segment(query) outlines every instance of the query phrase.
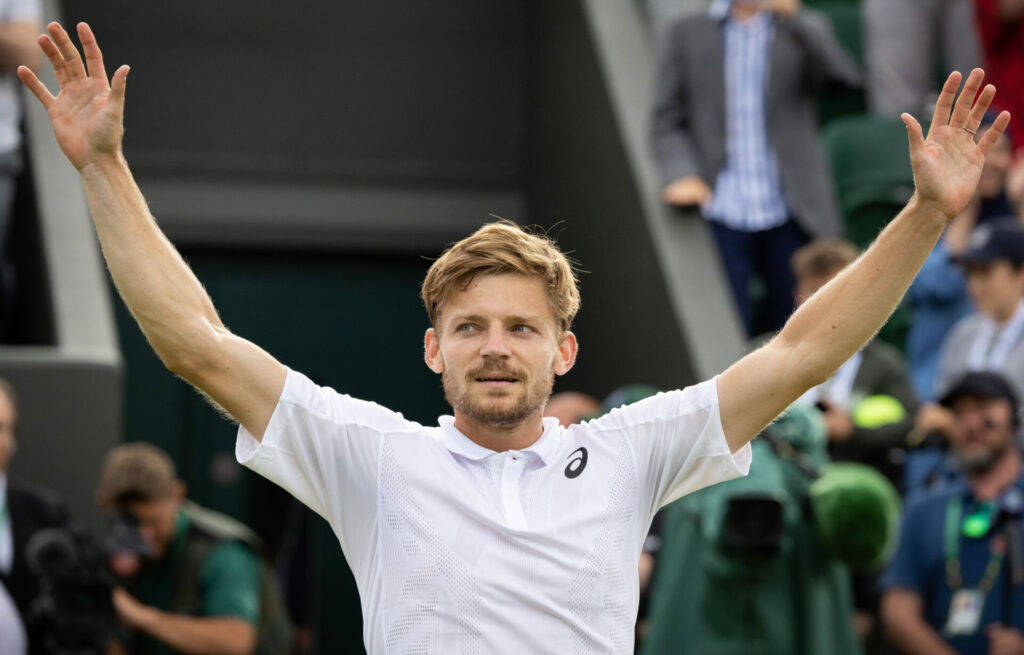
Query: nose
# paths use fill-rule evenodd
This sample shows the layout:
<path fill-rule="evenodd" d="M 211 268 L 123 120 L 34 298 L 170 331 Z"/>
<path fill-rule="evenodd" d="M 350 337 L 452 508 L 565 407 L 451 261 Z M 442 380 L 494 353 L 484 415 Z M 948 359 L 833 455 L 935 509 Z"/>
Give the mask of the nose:
<path fill-rule="evenodd" d="M 496 325 L 488 329 L 487 336 L 481 350 L 481 355 L 485 357 L 507 358 L 511 355 L 507 341 L 507 335 L 502 325 Z"/>

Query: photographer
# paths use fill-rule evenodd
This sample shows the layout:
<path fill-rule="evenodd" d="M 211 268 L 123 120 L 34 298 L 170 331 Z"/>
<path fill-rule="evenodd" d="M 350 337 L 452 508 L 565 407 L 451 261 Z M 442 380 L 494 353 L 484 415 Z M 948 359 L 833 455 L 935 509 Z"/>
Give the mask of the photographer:
<path fill-rule="evenodd" d="M 7 473 L 17 447 L 18 403 L 14 387 L 6 380 L 0 377 L 0 582 L 15 605 L 24 623 L 28 623 L 29 607 L 39 592 L 38 580 L 31 570 L 26 556 L 29 540 L 40 530 L 66 527 L 69 517 L 66 505 L 54 492 Z M 30 653 L 40 653 L 40 635 L 34 631 L 29 635 Z"/>
<path fill-rule="evenodd" d="M 132 552 L 111 554 L 113 571 L 123 578 L 124 586 L 113 590 L 113 604 L 122 623 L 130 629 L 123 647 L 135 655 L 165 654 L 173 652 L 236 655 L 255 653 L 285 653 L 290 647 L 290 635 L 277 588 L 267 566 L 261 561 L 259 539 L 246 527 L 228 517 L 186 501 L 184 484 L 177 479 L 173 463 L 163 451 L 146 443 L 131 443 L 114 448 L 106 457 L 97 494 L 98 502 L 115 515 L 115 521 L 134 527 L 145 552 L 141 557 Z"/>

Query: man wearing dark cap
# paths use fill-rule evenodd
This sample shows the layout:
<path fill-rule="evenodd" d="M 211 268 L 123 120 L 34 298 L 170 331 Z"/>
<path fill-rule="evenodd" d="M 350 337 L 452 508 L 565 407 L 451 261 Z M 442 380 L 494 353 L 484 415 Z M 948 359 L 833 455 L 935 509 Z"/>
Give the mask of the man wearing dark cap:
<path fill-rule="evenodd" d="M 1015 434 L 1019 418 L 1017 398 L 1010 382 L 994 372 L 971 372 L 957 380 L 939 401 L 952 411 L 953 420 L 949 443 L 966 475 L 961 482 L 921 495 L 908 504 L 903 519 L 898 550 L 880 582 L 884 591 L 881 612 L 889 637 L 907 654 L 945 655 L 954 653 L 983 655 L 1024 653 L 1024 531 L 1020 522 L 1024 503 L 1024 479 Z"/>
<path fill-rule="evenodd" d="M 968 291 L 976 311 L 958 322 L 944 341 L 934 397 L 939 398 L 947 394 L 953 383 L 968 371 L 994 371 L 1002 373 L 1013 386 L 1017 397 L 1024 395 L 1024 303 L 1020 302 L 1024 294 L 1024 228 L 1013 222 L 981 225 L 972 233 L 968 246 L 955 260 L 965 269 Z M 923 407 L 918 417 L 917 428 L 923 433 L 949 434 L 952 429 L 952 416 L 938 404 L 932 403 Z"/>

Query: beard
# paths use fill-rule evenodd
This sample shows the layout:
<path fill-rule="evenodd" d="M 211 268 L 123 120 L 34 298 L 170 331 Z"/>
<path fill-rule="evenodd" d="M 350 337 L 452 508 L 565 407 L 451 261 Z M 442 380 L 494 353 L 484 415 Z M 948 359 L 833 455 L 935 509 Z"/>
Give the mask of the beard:
<path fill-rule="evenodd" d="M 535 412 L 542 410 L 551 394 L 555 376 L 553 369 L 549 369 L 544 376 L 533 380 L 521 372 L 500 366 L 491 366 L 470 371 L 461 381 L 448 368 L 442 372 L 442 383 L 446 399 L 453 409 L 476 422 L 493 427 L 510 428 L 517 425 Z M 477 378 L 490 375 L 512 377 L 517 380 L 510 389 L 501 394 L 492 394 L 488 389 L 477 389 Z M 513 402 L 507 402 L 511 396 Z"/>
<path fill-rule="evenodd" d="M 959 458 L 966 471 L 970 474 L 975 475 L 983 474 L 989 471 L 1006 453 L 1011 447 L 1011 443 L 1004 443 L 1004 444 L 983 449 L 973 453 L 959 453 Z"/>

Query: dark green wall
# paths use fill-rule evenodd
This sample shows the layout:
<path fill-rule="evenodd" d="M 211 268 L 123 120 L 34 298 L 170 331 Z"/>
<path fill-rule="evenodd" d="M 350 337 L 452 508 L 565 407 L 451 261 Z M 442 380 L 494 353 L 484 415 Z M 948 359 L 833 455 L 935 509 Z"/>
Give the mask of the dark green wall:
<path fill-rule="evenodd" d="M 303 372 L 318 382 L 355 396 L 376 401 L 418 421 L 432 423 L 447 410 L 437 377 L 422 362 L 422 335 L 428 323 L 418 298 L 418 286 L 429 264 L 426 259 L 331 255 L 251 254 L 205 251 L 183 253 L 211 295 L 227 327 L 262 346 L 285 364 Z M 234 463 L 235 425 L 219 417 L 198 395 L 162 367 L 122 303 L 118 302 L 118 324 L 125 361 L 125 440 L 149 440 L 170 452 L 194 500 L 245 520 L 275 547 L 291 499 L 283 491 Z M 362 642 L 358 597 L 336 541 L 323 520 L 315 519 L 308 546 L 312 554 L 310 587 L 311 613 L 323 617 L 318 653 L 358 652 Z"/>

